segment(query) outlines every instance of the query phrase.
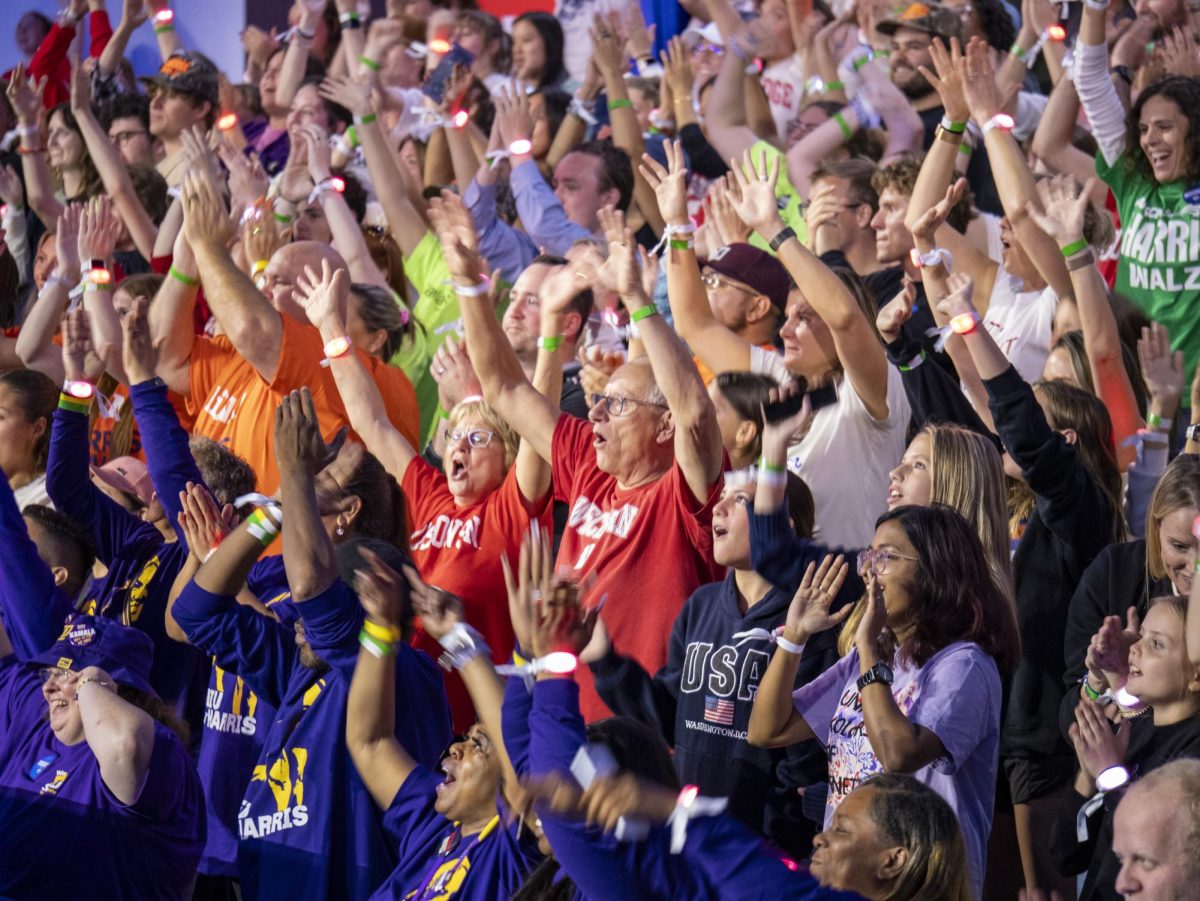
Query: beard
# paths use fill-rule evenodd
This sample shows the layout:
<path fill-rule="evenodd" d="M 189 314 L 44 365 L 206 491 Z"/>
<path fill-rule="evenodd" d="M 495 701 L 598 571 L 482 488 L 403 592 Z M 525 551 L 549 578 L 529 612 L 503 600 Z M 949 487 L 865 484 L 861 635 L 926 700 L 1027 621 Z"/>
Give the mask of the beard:
<path fill-rule="evenodd" d="M 893 81 L 906 97 L 912 100 L 924 98 L 933 92 L 933 87 L 919 70 L 914 69 L 912 76 L 903 83 Z"/>
<path fill-rule="evenodd" d="M 311 646 L 306 643 L 300 646 L 299 659 L 301 665 L 314 672 L 318 677 L 325 674 L 330 668 L 328 664 L 323 660 L 312 650 Z"/>

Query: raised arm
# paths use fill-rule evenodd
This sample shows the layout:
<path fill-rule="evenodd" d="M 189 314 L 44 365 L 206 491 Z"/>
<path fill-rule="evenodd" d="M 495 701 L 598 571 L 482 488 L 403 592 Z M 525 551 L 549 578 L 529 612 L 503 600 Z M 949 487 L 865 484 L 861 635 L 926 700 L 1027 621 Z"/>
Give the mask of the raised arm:
<path fill-rule="evenodd" d="M 886 354 L 873 327 L 839 278 L 803 245 L 793 234 L 778 246 L 780 257 L 796 284 L 804 286 L 804 294 L 813 309 L 831 331 L 836 350 L 846 375 L 872 417 L 882 420 L 888 416 Z M 761 156 L 756 167 L 748 152 L 740 164 L 732 168 L 740 189 L 740 198 L 735 200 L 739 215 L 767 241 L 773 242 L 786 229 L 775 200 L 775 187 L 779 172 L 778 157 L 769 167 Z"/>
<path fill-rule="evenodd" d="M 230 218 L 213 173 L 208 166 L 194 166 L 187 172 L 183 185 L 184 233 L 195 255 L 198 269 L 202 274 L 207 301 L 222 328 L 239 353 L 255 368 L 265 382 L 273 381 L 278 365 L 283 333 L 282 315 L 273 308 L 248 275 L 239 270 L 228 249 L 235 232 L 235 224 Z"/>
<path fill-rule="evenodd" d="M 330 369 L 346 409 L 352 428 L 362 439 L 368 450 L 378 458 L 387 470 L 400 480 L 417 452 L 391 423 L 380 390 L 357 351 L 349 347 L 344 352 L 330 357 Z M 327 260 L 322 260 L 322 271 L 319 277 L 301 283 L 301 288 L 307 290 L 305 308 L 311 321 L 318 326 L 322 339 L 327 345 L 339 339 L 348 340 L 347 316 L 350 282 L 344 269 L 332 270 Z"/>
<path fill-rule="evenodd" d="M 286 512 L 284 523 L 284 540 L 288 551 L 284 556 L 287 579 L 294 601 L 300 603 L 321 594 L 338 578 L 337 560 L 332 541 L 324 529 L 318 505 L 315 484 L 316 475 L 333 460 L 346 434 L 341 432 L 332 447 L 325 445 L 311 395 L 306 387 L 289 394 L 275 410 L 275 452 L 281 476 L 280 500 Z"/>
<path fill-rule="evenodd" d="M 104 364 L 105 369 L 122 383 L 127 383 L 121 357 L 122 338 L 120 324 L 112 301 L 112 283 L 89 278 L 83 294 L 82 304 L 90 327 L 94 352 Z M 103 261 L 105 271 L 111 272 L 111 261 L 119 229 L 119 223 L 113 211 L 111 201 L 100 195 L 92 199 L 82 208 L 78 242 L 78 255 L 80 260 Z"/>
<path fill-rule="evenodd" d="M 369 75 L 359 79 L 326 79 L 320 90 L 321 96 L 347 107 L 355 117 L 355 129 L 363 148 L 372 181 L 393 235 L 406 258 L 412 254 L 428 230 L 423 215 L 412 204 L 405 188 L 406 180 L 388 147 L 388 138 L 377 120 L 371 98 L 373 83 Z"/>
<path fill-rule="evenodd" d="M 1083 237 L 1084 218 L 1095 179 L 1090 179 L 1081 191 L 1072 176 L 1060 175 L 1049 181 L 1044 181 L 1038 188 L 1044 213 L 1031 203 L 1028 208 L 1029 215 L 1048 237 L 1051 247 L 1059 247 L 1072 252 L 1066 259 L 1083 330 L 1084 344 L 1097 394 L 1108 409 L 1112 418 L 1118 457 L 1124 468 L 1134 459 L 1136 449 L 1124 446 L 1124 440 L 1146 426 L 1138 409 L 1136 396 L 1125 365 L 1117 323 L 1109 302 L 1105 282 L 1094 264 L 1094 255 Z"/>
<path fill-rule="evenodd" d="M 519 361 L 500 325 L 487 292 L 473 222 L 458 197 L 448 192 L 431 204 L 430 213 L 459 296 L 464 329 L 473 362 L 487 401 L 533 448 L 543 460 L 551 461 L 553 435 L 560 413 L 558 403 L 541 395 L 526 377 Z"/>
<path fill-rule="evenodd" d="M 1062 255 L 1026 211 L 1031 207 L 1040 208 L 1036 185 L 1021 148 L 1006 127 L 995 127 L 996 117 L 1002 114 L 1002 101 L 990 57 L 990 48 L 981 40 L 975 37 L 967 48 L 967 54 L 960 67 L 963 86 L 972 117 L 984 132 L 984 141 L 993 177 L 1006 214 L 1024 250 L 1044 280 L 1060 298 L 1069 297 L 1072 291 L 1072 282 Z"/>
<path fill-rule="evenodd" d="M 52 343 L 70 302 L 69 294 L 80 282 L 80 263 L 78 255 L 78 240 L 80 205 L 74 205 L 64 209 L 63 215 L 59 218 L 55 237 L 58 265 L 56 272 L 50 276 L 32 304 L 16 340 L 15 351 L 26 367 L 42 372 L 58 383 L 64 378 L 61 350 Z"/>
<path fill-rule="evenodd" d="M 96 758 L 104 784 L 122 805 L 130 806 L 136 803 L 145 784 L 155 741 L 154 719 L 140 708 L 118 696 L 116 684 L 108 673 L 96 666 L 90 666 L 81 671 L 75 684 L 85 741 Z"/>
<path fill-rule="evenodd" d="M 668 323 L 659 315 L 643 285 L 638 264 L 637 245 L 620 212 L 601 210 L 601 219 L 609 244 L 609 258 L 605 268 L 615 282 L 621 301 L 631 316 L 637 313 L 638 336 L 643 344 L 657 384 L 665 397 L 674 428 L 675 457 L 693 497 L 700 499 L 707 498 L 721 473 L 723 451 L 714 406 L 686 347 Z M 682 165 L 682 151 L 678 141 L 670 143 L 669 153 Z M 692 257 L 694 250 L 673 249 L 669 253 Z M 653 182 L 658 176 L 647 167 L 648 178 Z"/>
<path fill-rule="evenodd" d="M 1109 52 L 1106 33 L 1107 9 L 1101 6 L 1091 7 L 1084 4 L 1079 34 L 1074 51 L 1075 71 L 1074 83 L 1079 97 L 1105 161 L 1112 166 L 1126 150 L 1125 109 L 1109 74 Z"/>
<path fill-rule="evenodd" d="M 167 0 L 146 0 L 147 5 L 152 11 L 156 41 L 161 58 L 164 62 L 175 54 L 181 52 L 185 49 L 183 43 L 174 27 L 174 15 L 168 4 Z"/>
<path fill-rule="evenodd" d="M 717 321 L 708 302 L 694 250 L 670 249 L 666 256 L 668 298 L 675 328 L 683 340 L 692 348 L 711 371 L 748 371 L 750 367 L 750 344 Z M 647 177 L 656 191 L 658 205 L 669 228 L 686 228 L 691 223 L 687 213 L 686 183 L 687 174 L 679 141 L 667 145 L 668 168 L 664 169 L 660 164 L 647 156 L 643 156 L 643 177 Z"/>
<path fill-rule="evenodd" d="M 838 626 L 854 607 L 848 604 L 832 615 L 830 609 L 848 572 L 848 564 L 840 557 L 826 556 L 819 567 L 814 563 L 809 564 L 789 607 L 782 637 L 788 644 L 779 643 L 755 696 L 748 725 L 747 742 L 758 747 L 783 747 L 815 737 L 813 730 L 795 708 L 792 695 L 799 667 L 803 645 L 814 635 Z"/>
<path fill-rule="evenodd" d="M 52 228 L 63 208 L 54 195 L 54 189 L 46 154 L 45 140 L 41 125 L 44 114 L 42 97 L 46 87 L 47 76 L 34 80 L 32 76 L 27 77 L 22 64 L 18 63 L 11 74 L 6 93 L 17 119 L 23 170 L 28 205 L 48 228 Z"/>
<path fill-rule="evenodd" d="M 198 291 L 199 271 L 185 233 L 180 229 L 175 239 L 173 258 L 167 276 L 160 285 L 148 314 L 152 340 L 159 350 L 155 373 L 164 380 L 172 391 L 182 395 L 190 394 L 189 360 L 195 340 L 194 307 Z M 181 211 L 181 206 L 178 201 L 172 207 Z"/>
<path fill-rule="evenodd" d="M 73 60 L 71 80 L 71 109 L 87 147 L 87 151 L 101 178 L 107 195 L 114 204 L 138 252 L 147 260 L 152 259 L 158 228 L 140 202 L 123 159 L 102 127 L 91 106 L 91 80 L 77 60 Z"/>
<path fill-rule="evenodd" d="M 321 9 L 311 4 L 301 2 L 295 5 L 300 9 L 300 19 L 298 25 L 291 31 L 281 68 L 278 76 L 276 92 L 277 103 L 282 107 L 289 107 L 303 79 L 313 38 L 323 13 Z"/>
<path fill-rule="evenodd" d="M 148 18 L 147 8 L 143 0 L 122 0 L 122 15 L 118 25 L 100 55 L 97 64 L 101 76 L 107 78 L 117 72 L 129 41 L 134 33 Z"/>
<path fill-rule="evenodd" d="M 1070 174 L 1080 183 L 1087 183 L 1095 171 L 1095 158 L 1073 146 L 1074 132 L 1081 106 L 1073 78 L 1069 75 L 1059 80 L 1051 93 L 1032 140 L 1031 154 L 1055 172 Z M 1099 211 L 1103 209 L 1109 189 L 1101 182 L 1095 181 L 1089 198 Z"/>
<path fill-rule="evenodd" d="M 376 804 L 382 810 L 387 810 L 404 782 L 417 766 L 416 762 L 395 736 L 396 679 L 395 656 L 384 637 L 390 636 L 393 642 L 401 641 L 402 601 L 401 587 L 396 575 L 372 557 L 367 557 L 371 569 L 360 569 L 356 574 L 355 587 L 366 616 L 362 644 L 348 693 L 345 732 L 348 750 L 356 769 Z"/>
<path fill-rule="evenodd" d="M 744 50 L 741 55 L 731 50 L 729 42 L 732 35 L 722 31 L 726 41 L 726 51 L 709 99 L 705 125 L 707 139 L 724 160 L 737 157 L 749 149 L 759 140 L 759 136 L 747 125 L 744 98 L 745 65 Z"/>

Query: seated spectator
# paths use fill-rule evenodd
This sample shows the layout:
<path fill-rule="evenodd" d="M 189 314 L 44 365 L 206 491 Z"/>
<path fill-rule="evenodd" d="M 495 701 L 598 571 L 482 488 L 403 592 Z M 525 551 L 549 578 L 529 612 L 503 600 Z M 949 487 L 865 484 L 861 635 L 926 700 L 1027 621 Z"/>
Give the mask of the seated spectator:
<path fill-rule="evenodd" d="M 1197 820 L 1197 803 L 1200 798 L 1200 763 L 1192 758 L 1168 763 L 1134 783 L 1119 802 L 1114 818 L 1113 851 L 1120 865 L 1115 888 L 1124 899 L 1163 899 L 1184 897 L 1195 887 L 1198 875 L 1197 868 L 1196 840 L 1200 824 Z"/>

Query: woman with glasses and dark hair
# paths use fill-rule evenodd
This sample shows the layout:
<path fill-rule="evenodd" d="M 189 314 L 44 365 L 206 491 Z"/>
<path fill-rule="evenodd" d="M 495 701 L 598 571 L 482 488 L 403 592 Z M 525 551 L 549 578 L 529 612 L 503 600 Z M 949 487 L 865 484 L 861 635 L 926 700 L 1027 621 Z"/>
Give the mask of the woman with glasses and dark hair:
<path fill-rule="evenodd" d="M 533 520 L 550 529 L 549 468 L 477 394 L 467 396 L 451 410 L 444 426 L 446 440 L 443 471 L 437 470 L 389 423 L 377 385 L 353 354 L 330 355 L 332 372 L 354 428 L 369 449 L 400 482 L 408 504 L 411 554 L 423 579 L 464 599 L 467 620 L 480 631 L 499 661 L 507 660 L 513 648 L 513 631 L 502 599 L 504 585 L 500 559 L 518 554 L 522 537 Z M 332 343 L 348 334 L 349 281 L 344 271 L 333 273 L 326 265 L 322 278 L 313 285 L 306 304 L 311 320 L 319 326 L 324 341 Z M 470 699 L 458 675 L 448 674 L 446 685 L 457 731 L 464 731 L 475 719 Z M 437 642 L 419 629 L 414 643 L 437 658 L 441 651 Z"/>
<path fill-rule="evenodd" d="M 856 630 L 853 649 L 817 679 L 793 692 L 801 651 L 810 638 L 843 622 L 849 609 L 831 613 L 831 605 L 849 569 L 841 557 L 810 565 L 789 608 L 786 624 L 754 702 L 748 729 L 750 743 L 778 748 L 816 737 L 828 751 L 830 790 L 826 806 L 826 826 L 843 799 L 870 776 L 882 772 L 912 774 L 946 798 L 962 825 L 976 898 L 981 896 L 998 769 L 1002 674 L 1010 672 L 1019 657 L 1019 637 L 1011 603 L 988 575 L 988 564 L 977 533 L 958 512 L 944 505 L 907 505 L 880 517 L 871 546 L 858 554 L 858 569 L 867 584 L 866 609 Z"/>

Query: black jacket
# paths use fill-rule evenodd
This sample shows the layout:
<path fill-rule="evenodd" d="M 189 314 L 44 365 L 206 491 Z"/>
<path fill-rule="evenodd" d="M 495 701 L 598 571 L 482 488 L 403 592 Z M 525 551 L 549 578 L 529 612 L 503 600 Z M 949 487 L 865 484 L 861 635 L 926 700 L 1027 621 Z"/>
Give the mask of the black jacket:
<path fill-rule="evenodd" d="M 1088 839 L 1079 842 L 1076 829 L 1078 812 L 1088 799 L 1071 790 L 1064 795 L 1058 807 L 1049 838 L 1049 848 L 1055 864 L 1064 876 L 1088 872 L 1078 901 L 1121 901 L 1122 895 L 1115 890 L 1115 882 L 1120 866 L 1112 850 L 1113 831 L 1112 816 L 1122 793 L 1113 792 L 1106 795 L 1103 804 L 1088 818 Z M 1150 713 L 1133 721 L 1126 764 L 1135 778 L 1171 761 L 1183 757 L 1200 757 L 1200 718 L 1194 717 L 1172 725 L 1155 727 Z"/>
<path fill-rule="evenodd" d="M 1016 604 L 1021 643 L 1021 658 L 1013 677 L 1001 742 L 1001 755 L 1022 758 L 1071 753 L 1057 726 L 1063 692 L 1065 631 L 1071 599 L 1085 569 L 1110 542 L 1120 515 L 1099 483 L 1089 474 L 1075 448 L 1061 434 L 1051 429 L 1032 389 L 1010 365 L 1004 373 L 984 382 L 993 419 L 1006 450 L 1018 465 L 1037 500 L 1013 559 Z"/>
<path fill-rule="evenodd" d="M 652 678 L 636 661 L 614 652 L 591 666 L 599 696 L 616 714 L 633 717 L 657 730 L 675 750 L 674 761 L 681 783 L 698 785 L 704 795 L 730 798 L 730 813 L 793 853 L 806 853 L 804 846 L 812 837 L 812 824 L 804 818 L 796 788 L 827 780 L 827 761 L 818 743 L 812 740 L 783 750 L 752 747 L 745 739 L 753 700 L 775 648 L 763 639 L 734 640 L 733 634 L 758 628 L 770 631 L 784 623 L 792 593 L 774 589 L 743 614 L 740 610 L 732 570 L 723 581 L 702 586 L 689 597 L 673 626 L 667 664 Z M 804 685 L 837 661 L 835 631 L 815 635 L 805 647 L 795 685 Z"/>
<path fill-rule="evenodd" d="M 1124 623 L 1129 606 L 1137 607 L 1140 618 L 1144 618 L 1151 598 L 1173 594 L 1169 578 L 1150 580 L 1146 562 L 1146 541 L 1140 540 L 1115 544 L 1104 549 L 1084 572 L 1070 604 L 1065 639 L 1066 669 L 1064 679 L 1066 690 L 1060 709 L 1059 728 L 1065 738 L 1075 718 L 1074 713 L 1080 697 L 1079 684 L 1086 673 L 1085 658 L 1090 641 L 1099 629 L 1105 617 L 1111 615 L 1119 616 Z"/>

